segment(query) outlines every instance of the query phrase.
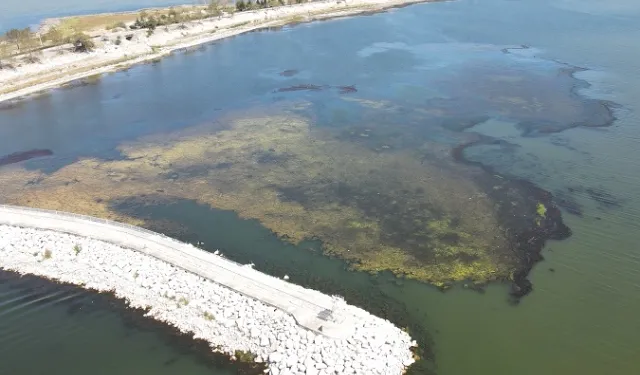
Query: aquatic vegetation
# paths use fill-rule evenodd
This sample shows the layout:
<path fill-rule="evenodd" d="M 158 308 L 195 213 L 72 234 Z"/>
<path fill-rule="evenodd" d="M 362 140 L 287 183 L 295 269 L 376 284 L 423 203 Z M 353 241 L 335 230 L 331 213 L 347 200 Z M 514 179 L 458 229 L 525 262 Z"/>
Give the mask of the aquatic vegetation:
<path fill-rule="evenodd" d="M 583 216 L 583 210 L 581 205 L 572 197 L 568 194 L 563 191 L 555 191 L 554 194 L 554 202 L 566 212 L 570 214 L 575 215 L 581 217 Z"/>
<path fill-rule="evenodd" d="M 602 206 L 606 208 L 617 208 L 621 206 L 620 200 L 611 194 L 599 188 L 587 188 L 584 190 L 591 199 L 598 203 Z"/>
<path fill-rule="evenodd" d="M 298 84 L 300 85 L 296 85 L 287 87 L 280 88 L 276 91 L 279 92 L 284 92 L 303 91 L 320 91 L 325 87 L 321 86 L 312 84 Z"/>
<path fill-rule="evenodd" d="M 280 76 L 287 77 L 291 77 L 297 75 L 299 72 L 299 70 L 295 69 L 288 69 L 279 73 Z"/>
<path fill-rule="evenodd" d="M 355 85 L 349 85 L 347 86 L 338 86 L 339 91 L 340 89 L 339 93 L 342 94 L 354 93 L 358 91 Z"/>
<path fill-rule="evenodd" d="M 0 166 L 12 164 L 39 157 L 49 156 L 53 154 L 52 150 L 38 149 L 31 150 L 22 152 L 17 152 L 7 155 L 0 157 Z"/>
<path fill-rule="evenodd" d="M 238 350 L 236 350 L 234 354 L 235 359 L 240 362 L 248 363 L 252 363 L 255 361 L 256 355 L 248 351 Z"/>
<path fill-rule="evenodd" d="M 203 314 L 204 319 L 210 321 L 216 320 L 215 319 L 215 317 L 210 312 L 206 311 Z"/>
<path fill-rule="evenodd" d="M 538 203 L 536 206 L 536 212 L 539 217 L 544 218 L 546 217 L 547 210 L 544 204 L 542 203 Z"/>
<path fill-rule="evenodd" d="M 441 159 L 418 159 L 411 150 L 391 150 L 381 153 L 312 129 L 304 119 L 289 115 L 229 120 L 233 125 L 216 132 L 209 126 L 123 145 L 120 149 L 125 157 L 121 160 L 83 159 L 48 175 L 16 169 L 14 178 L 1 174 L 9 202 L 85 213 L 140 224 L 144 222 L 112 209 L 114 202 L 138 195 L 140 204 L 150 204 L 168 197 L 192 199 L 218 208 L 236 211 L 241 217 L 257 219 L 265 226 L 283 238 L 294 243 L 313 238 L 321 240 L 326 253 L 347 260 L 353 268 L 372 272 L 391 271 L 398 275 L 426 281 L 443 288 L 457 281 L 469 280 L 477 282 L 506 279 L 519 267 L 495 207 L 496 203 L 473 178 L 479 170 Z M 41 178 L 37 185 L 24 186 L 20 181 Z"/>

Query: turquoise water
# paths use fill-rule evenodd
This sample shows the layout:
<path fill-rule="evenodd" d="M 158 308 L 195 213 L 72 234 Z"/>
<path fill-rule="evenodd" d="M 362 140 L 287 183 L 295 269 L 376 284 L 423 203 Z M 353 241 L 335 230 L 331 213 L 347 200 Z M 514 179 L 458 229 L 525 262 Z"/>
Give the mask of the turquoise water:
<path fill-rule="evenodd" d="M 342 262 L 321 257 L 317 243 L 304 243 L 296 247 L 282 243 L 256 222 L 241 220 L 231 213 L 213 210 L 184 201 L 174 205 L 130 208 L 139 216 L 178 221 L 187 228 L 184 239 L 203 240 L 208 249 L 218 248 L 233 259 L 255 262 L 259 269 L 328 291 L 341 290 L 362 305 L 416 322 L 429 333 L 437 374 L 635 374 L 639 372 L 640 326 L 640 256 L 637 251 L 640 173 L 635 154 L 638 142 L 640 79 L 638 39 L 640 7 L 635 1 L 472 1 L 461 1 L 413 6 L 378 15 L 316 23 L 278 31 L 253 33 L 213 44 L 191 54 L 177 54 L 160 62 L 107 76 L 97 84 L 56 91 L 0 113 L 0 155 L 37 148 L 52 149 L 54 157 L 26 162 L 26 167 L 52 173 L 82 157 L 121 158 L 117 146 L 143 136 L 161 134 L 220 119 L 226 115 L 292 105 L 303 100 L 312 104 L 296 110 L 324 130 L 365 123 L 384 133 L 386 123 L 401 127 L 401 145 L 409 147 L 414 139 L 453 144 L 473 132 L 507 142 L 500 145 L 485 145 L 466 150 L 467 157 L 495 168 L 499 173 L 525 178 L 567 200 L 574 209 L 563 214 L 574 235 L 568 240 L 549 243 L 543 252 L 545 259 L 529 274 L 535 290 L 516 307 L 507 304 L 508 285 L 492 285 L 482 294 L 456 287 L 445 294 L 423 284 L 350 272 Z M 142 353 L 129 365 L 156 372 L 151 346 L 156 337 L 138 341 L 116 335 L 105 342 Z M 17 315 L 14 327 L 30 327 L 49 313 L 70 325 L 74 318 L 47 307 L 34 314 Z M 351 98 L 390 103 L 394 111 L 369 108 L 344 99 L 333 86 L 355 85 L 358 91 Z M 31 355 L 29 340 L 4 357 L 18 365 Z M 281 88 L 301 84 L 327 85 L 322 91 L 277 92 Z M 610 100 L 616 119 L 612 126 L 589 129 L 585 127 L 606 125 L 608 119 L 601 100 Z M 175 372 L 189 372 L 195 361 L 184 354 L 174 354 L 181 359 Z M 90 316 L 76 326 L 82 333 L 101 323 Z M 446 113 L 447 120 L 417 111 L 421 107 Z M 540 104 L 536 107 L 523 107 L 518 96 Z M 286 69 L 300 70 L 290 78 L 278 74 Z M 29 369 L 15 364 L 16 374 L 30 374 Z M 567 73 L 579 66 L 589 70 L 573 73 L 577 80 Z M 112 318 L 113 328 L 123 324 Z M 74 372 L 73 365 L 59 371 Z M 388 310 L 377 301 L 388 301 Z M 112 373 L 130 373 L 125 368 Z"/>

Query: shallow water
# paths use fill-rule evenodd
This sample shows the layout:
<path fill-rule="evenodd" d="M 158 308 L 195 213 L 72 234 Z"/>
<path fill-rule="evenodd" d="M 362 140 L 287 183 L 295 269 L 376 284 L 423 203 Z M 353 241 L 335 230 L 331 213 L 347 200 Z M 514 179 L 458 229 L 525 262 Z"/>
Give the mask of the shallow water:
<path fill-rule="evenodd" d="M 156 220 L 178 221 L 183 227 L 166 226 L 167 232 L 192 240 L 204 240 L 207 249 L 221 248 L 226 255 L 278 275 L 291 274 L 293 280 L 329 291 L 340 290 L 358 303 L 418 323 L 431 334 L 438 374 L 555 373 L 636 374 L 640 369 L 637 359 L 639 322 L 633 313 L 640 309 L 637 243 L 640 175 L 633 156 L 638 143 L 637 117 L 640 77 L 636 62 L 640 51 L 634 47 L 640 33 L 635 17 L 640 8 L 631 1 L 617 1 L 605 8 L 595 2 L 490 0 L 419 5 L 379 15 L 318 23 L 272 32 L 253 33 L 211 45 L 193 53 L 176 55 L 154 65 L 142 66 L 104 77 L 98 84 L 57 91 L 0 113 L 0 155 L 34 149 L 52 149 L 54 156 L 25 162 L 27 170 L 54 173 L 84 157 L 123 159 L 123 146 L 144 137 L 191 131 L 189 127 L 240 116 L 262 116 L 284 108 L 311 120 L 314 127 L 335 135 L 350 127 L 369 128 L 392 147 L 412 149 L 420 140 L 446 146 L 475 137 L 476 133 L 506 141 L 497 145 L 483 145 L 466 149 L 467 158 L 492 166 L 497 173 L 527 178 L 561 197 L 581 216 L 564 213 L 564 219 L 575 233 L 569 240 L 549 243 L 543 252 L 546 261 L 538 264 L 531 275 L 535 290 L 516 307 L 506 304 L 507 285 L 491 285 L 483 295 L 460 287 L 445 293 L 416 282 L 398 281 L 384 274 L 377 278 L 346 270 L 342 262 L 321 257 L 316 243 L 303 243 L 295 247 L 278 240 L 256 222 L 184 201 L 176 205 L 114 205 L 114 209 Z M 597 129 L 576 128 L 549 135 L 545 133 L 579 125 L 596 126 L 608 123 L 608 113 L 597 99 L 617 103 L 615 126 Z M 306 84 L 318 85 L 318 90 L 278 92 L 282 88 Z M 583 81 L 573 81 L 566 71 L 576 66 L 591 69 L 574 75 Z M 354 85 L 358 92 L 342 94 L 336 86 Z M 502 49 L 527 45 L 528 49 Z M 364 140 L 365 147 L 379 147 Z M 21 321 L 30 325 L 29 314 Z"/>
<path fill-rule="evenodd" d="M 47 18 L 76 15 L 110 12 L 130 11 L 150 7 L 157 7 L 186 4 L 201 4 L 201 1 L 175 0 L 93 0 L 89 1 L 75 0 L 60 0 L 52 1 L 30 0 L 3 0 L 3 13 L 0 17 L 0 33 L 13 28 L 23 28 L 29 26 L 35 29 L 42 20 Z"/>
<path fill-rule="evenodd" d="M 142 324 L 142 313 L 135 313 L 125 310 L 124 304 L 106 296 L 98 296 L 77 288 L 61 287 L 30 277 L 20 278 L 13 274 L 0 271 L 0 335 L 2 342 L 0 349 L 0 374 L 36 374 L 45 373 L 55 375 L 74 373 L 113 374 L 176 374 L 180 373 L 228 375 L 238 373 L 236 368 L 219 358 L 214 359 L 204 354 L 203 349 L 189 344 L 189 340 L 170 334 L 169 329 L 161 330 L 151 324 Z"/>

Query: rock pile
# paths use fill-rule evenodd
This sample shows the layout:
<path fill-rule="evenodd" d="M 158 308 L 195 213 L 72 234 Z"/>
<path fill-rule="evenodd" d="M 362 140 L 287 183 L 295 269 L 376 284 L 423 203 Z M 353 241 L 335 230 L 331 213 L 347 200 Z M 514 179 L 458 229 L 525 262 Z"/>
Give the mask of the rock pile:
<path fill-rule="evenodd" d="M 213 350 L 233 354 L 238 350 L 253 353 L 256 361 L 267 362 L 270 374 L 315 374 L 319 375 L 340 374 L 400 374 L 413 362 L 410 347 L 415 344 L 406 333 L 386 321 L 366 313 L 353 306 L 345 305 L 343 309 L 354 309 L 362 317 L 354 334 L 345 340 L 331 339 L 300 327 L 291 316 L 280 310 L 240 294 L 223 286 L 138 252 L 100 241 L 57 232 L 0 225 L 0 267 L 25 274 L 32 274 L 98 291 L 113 291 L 117 297 L 126 299 L 133 308 L 149 308 L 148 317 L 167 323 L 210 343 Z"/>

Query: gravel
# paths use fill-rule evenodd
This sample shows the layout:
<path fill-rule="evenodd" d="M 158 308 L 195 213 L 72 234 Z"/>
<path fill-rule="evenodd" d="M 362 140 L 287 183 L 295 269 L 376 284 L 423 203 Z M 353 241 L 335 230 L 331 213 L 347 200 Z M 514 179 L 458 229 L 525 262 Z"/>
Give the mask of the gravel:
<path fill-rule="evenodd" d="M 82 286 L 95 291 L 113 291 L 117 297 L 126 299 L 132 308 L 149 308 L 148 317 L 167 323 L 210 343 L 213 350 L 233 355 L 236 349 L 256 354 L 256 361 L 267 361 L 270 375 L 305 374 L 327 375 L 332 374 L 401 374 L 413 361 L 410 348 L 416 344 L 408 335 L 388 321 L 376 317 L 350 305 L 345 306 L 361 318 L 353 335 L 345 339 L 332 339 L 298 326 L 292 316 L 278 309 L 243 295 L 216 283 L 136 251 L 93 239 L 52 231 L 0 225 L 0 268 Z"/>

